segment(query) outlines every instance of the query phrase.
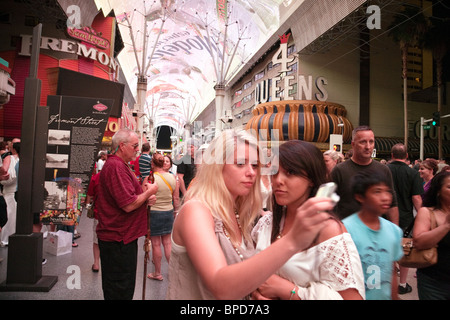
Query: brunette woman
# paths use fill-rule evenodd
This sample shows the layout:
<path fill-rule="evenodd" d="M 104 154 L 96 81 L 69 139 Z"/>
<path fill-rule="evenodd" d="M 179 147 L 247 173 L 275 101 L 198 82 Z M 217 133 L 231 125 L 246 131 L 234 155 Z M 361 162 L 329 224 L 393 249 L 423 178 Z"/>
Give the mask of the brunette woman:
<path fill-rule="evenodd" d="M 172 253 L 169 265 L 169 284 L 167 292 L 167 299 L 195 300 L 200 299 L 244 299 L 276 271 L 296 252 L 306 249 L 317 235 L 329 222 L 329 216 L 325 211 L 331 209 L 333 205 L 331 200 L 324 198 L 311 199 L 297 209 L 297 219 L 292 222 L 290 231 L 285 233 L 284 237 L 255 256 L 251 232 L 254 222 L 262 210 L 262 200 L 260 188 L 260 165 L 258 159 L 258 149 L 256 139 L 245 131 L 226 130 L 213 140 L 204 154 L 203 162 L 198 169 L 195 182 L 186 193 L 185 202 L 175 220 L 172 236 Z"/>
<path fill-rule="evenodd" d="M 430 183 L 429 189 L 424 196 L 423 206 L 418 212 L 415 221 L 413 232 L 414 244 L 417 249 L 425 249 L 437 246 L 438 256 L 438 261 L 435 265 L 425 268 L 417 269 L 417 283 L 419 300 L 450 300 L 450 196 L 450 172 L 444 171 L 434 176 Z M 435 221 L 435 226 L 431 223 Z"/>
<path fill-rule="evenodd" d="M 334 219 L 319 233 L 316 239 L 304 250 L 300 250 L 288 261 L 263 285 L 252 295 L 257 299 L 267 298 L 274 299 L 312 299 L 316 300 L 339 299 L 365 299 L 364 279 L 359 255 L 355 245 L 350 235 L 340 221 Z M 279 171 L 272 176 L 273 204 L 273 213 L 268 213 L 260 219 L 253 232 L 253 236 L 257 244 L 257 251 L 262 250 L 282 240 L 292 229 L 296 216 L 297 210 L 313 198 L 321 184 L 328 182 L 326 166 L 321 151 L 313 145 L 303 141 L 294 140 L 283 143 L 279 149 Z"/>

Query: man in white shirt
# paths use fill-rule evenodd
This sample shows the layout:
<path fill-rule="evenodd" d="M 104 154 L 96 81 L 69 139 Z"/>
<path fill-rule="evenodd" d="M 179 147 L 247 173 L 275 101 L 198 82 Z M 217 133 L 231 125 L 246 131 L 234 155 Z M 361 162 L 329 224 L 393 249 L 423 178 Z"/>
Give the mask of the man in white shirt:
<path fill-rule="evenodd" d="M 99 152 L 98 156 L 99 158 L 96 165 L 97 165 L 97 169 L 96 170 L 98 174 L 101 170 L 103 166 L 106 161 L 107 157 L 107 155 L 106 151 L 103 150 Z"/>

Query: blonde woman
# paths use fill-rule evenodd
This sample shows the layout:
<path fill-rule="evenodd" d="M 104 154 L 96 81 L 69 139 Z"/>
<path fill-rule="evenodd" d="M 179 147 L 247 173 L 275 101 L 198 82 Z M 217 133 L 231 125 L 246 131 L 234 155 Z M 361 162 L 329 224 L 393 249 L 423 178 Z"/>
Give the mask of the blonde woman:
<path fill-rule="evenodd" d="M 328 174 L 331 174 L 332 169 L 339 163 L 341 162 L 341 158 L 338 152 L 337 152 L 333 150 L 328 150 L 323 153 L 323 156 L 327 170 Z"/>
<path fill-rule="evenodd" d="M 328 224 L 329 215 L 323 211 L 333 208 L 332 202 L 324 198 L 311 199 L 298 209 L 297 217 L 290 231 L 283 238 L 256 255 L 251 237 L 251 231 L 255 220 L 261 212 L 262 202 L 260 187 L 260 167 L 258 159 L 258 150 L 255 138 L 244 131 L 225 130 L 220 136 L 216 137 L 205 152 L 202 165 L 197 169 L 196 182 L 189 189 L 186 195 L 184 204 L 175 220 L 172 235 L 172 250 L 169 266 L 169 282 L 166 299 L 187 300 L 212 299 L 244 299 L 287 261 L 295 253 L 308 247 L 322 228 Z"/>

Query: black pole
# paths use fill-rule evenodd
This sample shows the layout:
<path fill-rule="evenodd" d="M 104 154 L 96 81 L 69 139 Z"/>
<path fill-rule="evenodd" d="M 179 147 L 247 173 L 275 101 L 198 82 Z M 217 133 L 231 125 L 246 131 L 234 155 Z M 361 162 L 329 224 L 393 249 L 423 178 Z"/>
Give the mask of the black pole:
<path fill-rule="evenodd" d="M 57 276 L 42 276 L 42 260 L 43 238 L 42 233 L 33 233 L 33 214 L 40 211 L 40 207 L 43 203 L 43 193 L 45 174 L 45 155 L 48 127 L 48 107 L 39 107 L 41 88 L 41 81 L 37 78 L 42 28 L 42 24 L 38 24 L 33 31 L 32 52 L 29 77 L 25 80 L 25 86 L 21 138 L 21 149 L 18 182 L 16 233 L 9 237 L 8 252 L 7 277 L 6 281 L 0 285 L 0 291 L 49 291 L 57 281 Z"/>

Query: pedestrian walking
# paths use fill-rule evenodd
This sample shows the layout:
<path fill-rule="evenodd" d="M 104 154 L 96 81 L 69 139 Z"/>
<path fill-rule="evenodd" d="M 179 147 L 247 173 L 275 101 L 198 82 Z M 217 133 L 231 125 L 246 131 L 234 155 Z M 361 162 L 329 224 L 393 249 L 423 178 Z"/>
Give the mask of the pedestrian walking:
<path fill-rule="evenodd" d="M 294 253 L 306 249 L 320 231 L 328 222 L 329 215 L 323 211 L 331 209 L 333 205 L 331 200 L 324 198 L 311 199 L 298 209 L 297 218 L 291 229 L 284 237 L 256 255 L 251 237 L 251 231 L 255 220 L 262 211 L 262 198 L 260 190 L 260 166 L 258 160 L 257 139 L 245 131 L 226 130 L 213 140 L 205 152 L 203 164 L 199 166 L 195 183 L 191 185 L 185 197 L 185 201 L 174 223 L 172 239 L 172 252 L 169 265 L 169 280 L 167 299 L 186 300 L 211 299 L 245 299 L 260 285 L 285 263 Z"/>
<path fill-rule="evenodd" d="M 364 170 L 355 175 L 352 179 L 352 192 L 355 198 L 361 205 L 361 210 L 342 220 L 354 240 L 360 256 L 364 275 L 364 280 L 367 300 L 397 300 L 397 276 L 395 270 L 395 262 L 399 260 L 403 255 L 402 242 L 402 230 L 396 225 L 381 217 L 390 209 L 393 197 L 393 191 L 390 185 L 390 181 L 387 176 L 377 174 L 377 172 L 372 170 Z"/>
<path fill-rule="evenodd" d="M 423 207 L 418 212 L 415 222 L 413 234 L 413 240 L 414 244 L 417 249 L 427 249 L 437 246 L 438 256 L 438 260 L 437 264 L 424 268 L 417 269 L 417 283 L 418 295 L 420 300 L 450 300 L 450 200 L 450 172 L 444 171 L 435 175 L 431 181 L 429 189 L 424 195 Z M 433 228 L 431 221 L 431 214 L 434 214 L 437 227 Z"/>
<path fill-rule="evenodd" d="M 337 193 L 340 197 L 340 201 L 336 207 L 336 212 L 339 218 L 342 219 L 360 210 L 360 204 L 353 198 L 350 180 L 354 175 L 363 170 L 371 169 L 379 174 L 386 175 L 391 182 L 390 185 L 393 190 L 393 185 L 391 173 L 388 167 L 372 159 L 372 156 L 375 144 L 375 137 L 371 128 L 367 126 L 359 126 L 353 130 L 351 143 L 353 152 L 351 158 L 335 166 L 331 173 L 332 180 L 338 184 Z M 398 214 L 397 201 L 394 194 L 392 206 L 386 214 L 389 220 L 398 225 Z"/>
<path fill-rule="evenodd" d="M 157 190 L 157 185 L 147 183 L 142 186 L 127 163 L 134 160 L 139 149 L 139 139 L 136 133 L 128 129 L 121 129 L 112 137 L 112 147 L 115 153 L 110 156 L 101 170 L 97 200 L 95 205 L 98 211 L 98 221 L 97 232 L 101 263 L 102 283 L 104 298 L 108 300 L 114 299 L 129 300 L 133 298 L 136 278 L 137 258 L 137 239 L 147 234 L 147 206 L 150 200 L 152 205 L 156 200 L 155 194 Z"/>
<path fill-rule="evenodd" d="M 186 143 L 186 154 L 179 160 L 173 161 L 177 166 L 177 175 L 179 180 L 180 186 L 180 196 L 179 194 L 180 200 L 185 195 L 191 182 L 194 178 L 196 173 L 195 157 L 196 151 L 198 148 L 198 142 L 194 139 L 189 139 Z"/>
<path fill-rule="evenodd" d="M 164 156 L 156 152 L 152 158 L 152 167 L 154 182 L 158 186 L 158 190 L 156 194 L 156 203 L 151 207 L 150 214 L 150 236 L 152 247 L 152 261 L 154 265 L 155 271 L 146 275 L 150 279 L 162 281 L 163 277 L 161 271 L 162 251 L 161 246 L 163 248 L 166 260 L 170 262 L 171 244 L 171 236 L 175 212 L 179 210 L 179 201 L 176 177 L 171 173 L 165 171 L 164 168 L 165 163 Z"/>
<path fill-rule="evenodd" d="M 397 199 L 399 214 L 399 226 L 402 230 L 405 238 L 409 236 L 407 233 L 411 230 L 414 223 L 414 208 L 417 212 L 422 206 L 422 197 L 423 191 L 422 180 L 417 171 L 409 167 L 407 163 L 408 155 L 405 145 L 398 143 L 391 148 L 391 161 L 387 166 L 391 171 L 394 184 L 394 189 Z M 412 288 L 406 281 L 408 276 L 409 268 L 399 266 L 400 277 L 398 291 L 399 294 L 405 294 L 411 292 Z"/>

